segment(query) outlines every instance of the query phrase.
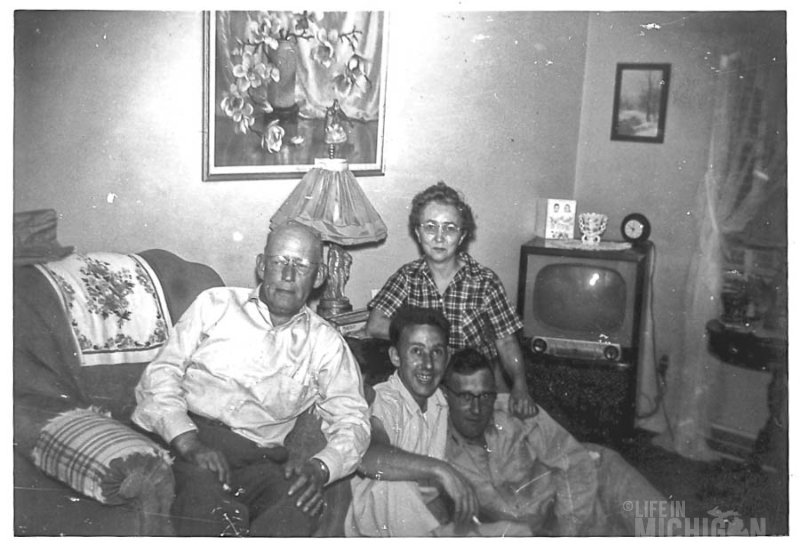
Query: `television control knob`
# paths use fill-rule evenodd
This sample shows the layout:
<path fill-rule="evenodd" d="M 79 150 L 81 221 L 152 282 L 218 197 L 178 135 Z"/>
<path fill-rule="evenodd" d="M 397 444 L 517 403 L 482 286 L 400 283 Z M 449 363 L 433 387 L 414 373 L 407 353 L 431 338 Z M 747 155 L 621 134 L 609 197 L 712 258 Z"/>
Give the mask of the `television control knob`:
<path fill-rule="evenodd" d="M 544 353 L 547 348 L 547 344 L 545 340 L 539 338 L 532 340 L 531 347 L 532 351 L 536 353 Z"/>
<path fill-rule="evenodd" d="M 614 361 L 619 360 L 620 353 L 618 348 L 614 346 L 609 346 L 604 349 L 604 356 L 607 360 Z"/>

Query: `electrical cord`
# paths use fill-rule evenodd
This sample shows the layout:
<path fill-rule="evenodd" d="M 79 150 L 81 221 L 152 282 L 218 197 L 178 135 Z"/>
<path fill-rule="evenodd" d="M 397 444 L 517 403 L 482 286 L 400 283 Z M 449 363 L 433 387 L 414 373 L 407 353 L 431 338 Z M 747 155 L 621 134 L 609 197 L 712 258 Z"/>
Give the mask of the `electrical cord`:
<path fill-rule="evenodd" d="M 651 242 L 652 246 L 652 253 L 648 269 L 649 275 L 648 314 L 651 326 L 651 348 L 652 360 L 657 372 L 656 377 L 657 390 L 655 400 L 645 396 L 654 405 L 651 410 L 643 414 L 635 416 L 639 420 L 648 418 L 656 413 L 663 407 L 663 403 L 667 390 L 666 372 L 669 365 L 669 356 L 665 354 L 661 356 L 660 360 L 656 363 L 656 329 L 654 313 L 654 283 L 656 260 L 657 255 L 655 243 Z M 674 434 L 671 422 L 665 408 L 662 413 L 670 436 L 674 441 Z"/>

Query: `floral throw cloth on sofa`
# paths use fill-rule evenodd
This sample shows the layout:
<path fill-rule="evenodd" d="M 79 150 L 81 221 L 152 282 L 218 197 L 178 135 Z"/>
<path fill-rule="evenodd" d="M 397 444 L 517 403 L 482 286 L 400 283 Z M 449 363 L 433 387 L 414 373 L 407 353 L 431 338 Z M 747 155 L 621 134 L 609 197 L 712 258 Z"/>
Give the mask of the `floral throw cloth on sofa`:
<path fill-rule="evenodd" d="M 81 366 L 108 364 L 148 362 L 153 359 L 168 336 L 172 324 L 159 280 L 145 260 L 137 254 L 100 253 L 74 254 L 57 261 L 35 265 L 52 284 L 60 298 L 75 338 Z"/>

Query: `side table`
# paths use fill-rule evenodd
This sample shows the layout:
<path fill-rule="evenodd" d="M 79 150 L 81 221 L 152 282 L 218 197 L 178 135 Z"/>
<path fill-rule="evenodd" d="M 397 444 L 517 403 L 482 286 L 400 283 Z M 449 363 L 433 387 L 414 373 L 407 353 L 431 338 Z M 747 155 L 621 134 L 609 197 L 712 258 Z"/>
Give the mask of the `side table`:
<path fill-rule="evenodd" d="M 771 376 L 767 394 L 769 415 L 768 421 L 759 433 L 753 451 L 754 462 L 774 467 L 778 472 L 788 473 L 787 461 L 788 455 L 788 342 L 785 336 L 772 332 L 752 329 L 736 325 L 727 325 L 717 318 L 708 322 L 706 326 L 709 352 L 718 359 L 726 363 L 750 370 L 770 372 Z"/>

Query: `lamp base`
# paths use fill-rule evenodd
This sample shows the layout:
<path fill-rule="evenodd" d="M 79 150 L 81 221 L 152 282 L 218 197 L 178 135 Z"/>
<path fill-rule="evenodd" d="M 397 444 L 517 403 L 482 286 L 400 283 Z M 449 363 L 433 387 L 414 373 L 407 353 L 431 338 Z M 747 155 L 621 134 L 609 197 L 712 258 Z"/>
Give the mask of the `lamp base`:
<path fill-rule="evenodd" d="M 323 318 L 328 319 L 333 316 L 352 311 L 353 308 L 348 298 L 344 297 L 338 298 L 324 298 L 320 299 L 317 309 L 317 313 Z"/>

